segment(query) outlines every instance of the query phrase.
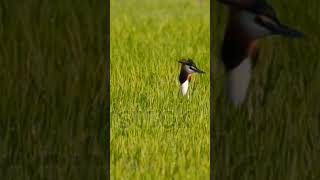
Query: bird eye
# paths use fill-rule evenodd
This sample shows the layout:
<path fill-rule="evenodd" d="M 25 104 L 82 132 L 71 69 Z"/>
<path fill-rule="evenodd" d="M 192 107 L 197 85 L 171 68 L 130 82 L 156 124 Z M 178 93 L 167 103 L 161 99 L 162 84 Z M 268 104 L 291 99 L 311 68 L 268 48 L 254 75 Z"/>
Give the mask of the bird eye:
<path fill-rule="evenodd" d="M 259 15 L 255 17 L 255 20 L 257 24 L 264 25 L 269 25 L 273 24 L 271 25 L 276 25 L 276 20 L 274 20 L 264 15 Z"/>
<path fill-rule="evenodd" d="M 192 66 L 190 66 L 190 69 L 194 71 L 196 71 L 196 68 Z"/>
<path fill-rule="evenodd" d="M 263 22 L 271 24 L 274 24 L 274 21 L 268 17 L 266 16 L 262 16 L 260 17 Z"/>

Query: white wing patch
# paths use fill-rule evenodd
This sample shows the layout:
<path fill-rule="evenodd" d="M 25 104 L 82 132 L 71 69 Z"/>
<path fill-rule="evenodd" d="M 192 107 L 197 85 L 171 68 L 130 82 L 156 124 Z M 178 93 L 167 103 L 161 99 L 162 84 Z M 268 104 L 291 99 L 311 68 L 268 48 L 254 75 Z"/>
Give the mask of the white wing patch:
<path fill-rule="evenodd" d="M 187 94 L 189 81 L 187 79 L 185 82 L 181 84 L 181 92 L 183 96 Z"/>
<path fill-rule="evenodd" d="M 245 99 L 250 80 L 251 74 L 251 59 L 249 58 L 245 58 L 240 65 L 227 73 L 227 93 L 230 99 L 234 105 L 238 105 L 242 103 Z"/>

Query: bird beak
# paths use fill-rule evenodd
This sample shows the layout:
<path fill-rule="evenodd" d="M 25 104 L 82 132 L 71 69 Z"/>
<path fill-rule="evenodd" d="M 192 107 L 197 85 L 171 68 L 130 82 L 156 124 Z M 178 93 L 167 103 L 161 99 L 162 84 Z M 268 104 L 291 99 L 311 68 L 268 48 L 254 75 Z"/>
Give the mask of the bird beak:
<path fill-rule="evenodd" d="M 284 36 L 296 38 L 299 38 L 304 36 L 304 34 L 296 30 L 285 25 L 279 24 L 268 24 L 268 29 L 270 29 L 273 34 L 283 35 Z"/>
<path fill-rule="evenodd" d="M 185 62 L 179 60 L 178 62 L 182 64 Z"/>
<path fill-rule="evenodd" d="M 194 71 L 197 73 L 205 73 L 205 72 L 201 70 L 196 67 L 194 67 Z"/>

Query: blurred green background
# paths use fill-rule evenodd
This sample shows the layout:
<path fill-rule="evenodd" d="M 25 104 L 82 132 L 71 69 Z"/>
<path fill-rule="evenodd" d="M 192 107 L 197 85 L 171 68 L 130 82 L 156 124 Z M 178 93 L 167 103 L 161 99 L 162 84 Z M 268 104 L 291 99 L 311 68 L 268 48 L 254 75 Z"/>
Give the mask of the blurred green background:
<path fill-rule="evenodd" d="M 213 110 L 214 123 L 212 131 L 213 165 L 213 178 L 218 179 L 292 179 L 320 179 L 320 172 L 319 168 L 320 156 L 319 150 L 320 146 L 320 93 L 320 53 L 319 49 L 320 43 L 320 2 L 315 0 L 303 1 L 294 0 L 290 1 L 282 1 L 270 0 L 269 2 L 276 11 L 280 21 L 304 32 L 306 36 L 304 39 L 290 39 L 276 36 L 262 40 L 259 60 L 253 74 L 247 102 L 238 110 L 226 104 L 223 87 L 224 73 L 223 66 L 219 58 L 221 45 L 226 21 L 226 7 L 214 1 L 211 21 L 213 25 L 212 33 L 213 59 L 213 65 L 212 70 L 214 103 Z"/>
<path fill-rule="evenodd" d="M 53 1 L 28 0 L 22 1 L 0 1 L 0 87 L 0 138 L 0 179 L 106 179 L 106 135 L 107 131 L 106 124 L 106 111 L 109 107 L 106 97 L 107 33 L 107 3 L 88 1 L 65 1 L 61 0 Z"/>
<path fill-rule="evenodd" d="M 111 33 L 110 37 L 111 53 L 111 132 L 111 179 L 208 179 L 210 164 L 209 144 L 210 136 L 209 126 L 210 122 L 210 108 L 209 104 L 210 90 L 210 16 L 209 1 L 186 0 L 164 0 L 160 1 L 136 0 L 129 1 L 125 0 L 118 1 L 112 0 L 111 5 Z M 195 74 L 191 82 L 189 92 L 189 98 L 179 95 L 179 83 L 178 78 L 180 71 L 180 65 L 177 61 L 184 57 L 193 59 L 199 68 L 208 73 L 203 75 Z"/>

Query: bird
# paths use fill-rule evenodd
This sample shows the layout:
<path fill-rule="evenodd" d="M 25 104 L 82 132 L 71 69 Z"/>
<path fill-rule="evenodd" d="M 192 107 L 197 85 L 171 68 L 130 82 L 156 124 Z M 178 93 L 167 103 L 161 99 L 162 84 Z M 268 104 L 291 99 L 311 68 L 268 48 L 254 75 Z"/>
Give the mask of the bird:
<path fill-rule="evenodd" d="M 182 59 L 177 62 L 181 63 L 181 68 L 179 78 L 180 85 L 180 89 L 181 93 L 183 96 L 187 94 L 189 83 L 191 80 L 191 75 L 194 73 L 205 73 L 205 72 L 197 68 L 196 64 L 194 63 L 192 59 L 188 58 L 189 59 Z"/>
<path fill-rule="evenodd" d="M 236 106 L 242 105 L 246 98 L 251 76 L 252 69 L 256 63 L 259 55 L 259 48 L 258 44 L 259 40 L 272 35 L 277 35 L 295 38 L 299 38 L 304 36 L 303 33 L 285 25 L 280 22 L 273 8 L 265 0 L 219 0 L 217 1 L 229 7 L 229 15 L 222 44 L 221 53 L 221 57 L 226 74 L 226 91 L 229 101 Z"/>

